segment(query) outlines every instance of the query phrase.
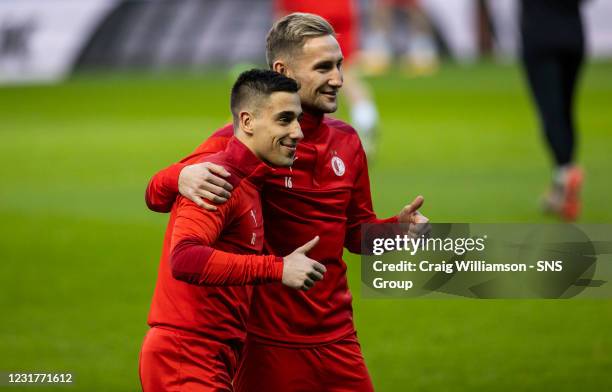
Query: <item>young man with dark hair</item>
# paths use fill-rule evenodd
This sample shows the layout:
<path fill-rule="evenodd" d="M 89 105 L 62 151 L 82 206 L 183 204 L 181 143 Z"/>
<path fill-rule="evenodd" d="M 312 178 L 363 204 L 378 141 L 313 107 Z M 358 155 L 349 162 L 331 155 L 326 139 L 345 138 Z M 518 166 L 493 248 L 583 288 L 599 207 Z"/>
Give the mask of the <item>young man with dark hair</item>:
<path fill-rule="evenodd" d="M 307 292 L 291 290 L 277 284 L 255 286 L 248 327 L 248 335 L 241 365 L 234 384 L 237 391 L 291 392 L 296 391 L 372 391 L 373 387 L 361 352 L 353 322 L 351 295 L 348 288 L 345 263 L 342 259 L 343 247 L 354 253 L 361 253 L 361 225 L 365 223 L 394 222 L 405 223 L 413 235 L 421 235 L 427 228 L 427 219 L 417 211 L 423 203 L 423 198 L 419 196 L 396 216 L 384 220 L 376 218 L 372 205 L 366 157 L 357 133 L 349 124 L 323 116 L 336 111 L 338 92 L 343 84 L 343 57 L 332 27 L 322 18 L 313 14 L 293 13 L 277 21 L 269 32 L 267 40 L 267 59 L 271 69 L 294 79 L 300 84 L 299 93 L 304 114 L 300 121 L 304 136 L 297 149 L 295 162 L 291 168 L 280 168 L 267 178 L 262 189 L 264 206 L 266 247 L 271 254 L 284 254 L 295 245 L 316 234 L 321 234 L 321 243 L 310 255 L 328 267 L 324 279 Z M 216 208 L 200 198 L 221 202 L 229 198 L 230 178 L 221 166 L 210 163 L 193 164 L 207 155 L 224 148 L 233 128 L 229 125 L 216 132 L 188 158 L 154 175 L 147 189 L 146 198 L 149 208 L 162 212 L 167 210 L 179 192 L 204 208 Z"/>
<path fill-rule="evenodd" d="M 252 70 L 241 74 L 233 87 L 231 95 L 231 109 L 233 116 L 233 131 L 224 150 L 208 157 L 209 161 L 225 167 L 231 174 L 229 180 L 234 188 L 232 198 L 214 211 L 202 209 L 186 198 L 179 196 L 174 203 L 165 238 L 158 278 L 148 322 L 151 327 L 143 344 L 140 361 L 141 382 L 145 392 L 177 390 L 194 391 L 233 391 L 232 381 L 246 333 L 246 326 L 252 291 L 251 285 L 278 282 L 292 289 L 307 290 L 323 277 L 325 267 L 304 255 L 318 243 L 318 236 L 284 258 L 261 254 L 263 246 L 263 219 L 259 193 L 264 180 L 274 169 L 267 165 L 287 167 L 293 164 L 297 143 L 303 136 L 298 120 L 302 113 L 296 81 L 272 71 Z"/>

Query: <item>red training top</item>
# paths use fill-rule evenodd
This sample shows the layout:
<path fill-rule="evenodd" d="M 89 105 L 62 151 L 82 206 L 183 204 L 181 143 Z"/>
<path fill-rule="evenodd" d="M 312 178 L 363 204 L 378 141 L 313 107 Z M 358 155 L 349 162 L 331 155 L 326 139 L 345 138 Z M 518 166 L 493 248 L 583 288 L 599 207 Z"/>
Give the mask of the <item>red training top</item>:
<path fill-rule="evenodd" d="M 244 340 L 252 289 L 251 284 L 282 281 L 283 260 L 272 256 L 260 256 L 263 246 L 263 224 L 261 203 L 259 194 L 263 179 L 274 171 L 264 164 L 239 140 L 229 135 L 226 150 L 209 156 L 207 160 L 223 166 L 232 174 L 229 180 L 235 188 L 229 202 L 218 206 L 218 210 L 212 212 L 201 208 L 186 198 L 179 196 L 173 206 L 165 236 L 157 282 L 148 320 L 150 326 L 166 326 L 196 333 L 225 342 L 240 342 Z"/>
<path fill-rule="evenodd" d="M 305 113 L 300 123 L 305 137 L 297 146 L 296 159 L 292 168 L 279 168 L 266 177 L 262 192 L 266 252 L 283 257 L 319 234 L 321 242 L 307 255 L 327 266 L 327 271 L 323 280 L 307 291 L 294 290 L 277 283 L 255 287 L 248 328 L 249 337 L 271 344 L 299 346 L 320 344 L 338 340 L 354 332 L 351 298 L 347 283 L 346 264 L 342 259 L 343 247 L 354 253 L 361 253 L 361 223 L 397 223 L 397 216 L 384 220 L 378 220 L 373 212 L 366 157 L 357 134 L 351 126 L 339 120 Z M 230 124 L 215 133 L 184 160 L 161 171 L 152 178 L 146 191 L 146 202 L 153 211 L 167 212 L 178 192 L 178 176 L 183 167 L 201 160 L 207 155 L 222 149 L 233 132 Z"/>

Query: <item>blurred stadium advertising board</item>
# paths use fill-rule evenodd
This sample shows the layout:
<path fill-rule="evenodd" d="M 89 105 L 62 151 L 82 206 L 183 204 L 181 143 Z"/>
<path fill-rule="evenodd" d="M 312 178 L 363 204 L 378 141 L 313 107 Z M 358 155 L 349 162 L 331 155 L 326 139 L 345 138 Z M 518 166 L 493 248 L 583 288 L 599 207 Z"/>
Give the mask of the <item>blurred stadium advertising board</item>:
<path fill-rule="evenodd" d="M 460 60 L 469 61 L 475 59 L 478 53 L 477 42 L 477 25 L 476 0 L 421 0 L 421 3 L 446 42 L 453 57 Z M 598 58 L 608 58 L 612 56 L 612 1 L 606 0 L 583 1 L 582 7 L 588 50 L 590 56 Z M 488 8 L 493 28 L 495 51 L 498 56 L 514 58 L 519 50 L 519 0 L 487 0 L 486 4 Z"/>
<path fill-rule="evenodd" d="M 591 0 L 582 2 L 582 10 L 585 34 L 589 55 L 598 58 L 608 58 L 612 57 L 612 14 L 612 1 L 606 0 Z M 495 32 L 496 51 L 501 55 L 514 57 L 519 49 L 519 24 L 518 17 L 520 1 L 516 0 L 487 0 Z M 443 2 L 445 0 L 425 0 L 426 3 Z M 454 3 L 453 0 L 447 3 Z"/>
<path fill-rule="evenodd" d="M 60 79 L 70 72 L 76 59 L 92 33 L 101 22 L 116 5 L 117 0 L 88 0 L 84 1 L 66 0 L 1 0 L 0 5 L 0 83 L 38 82 L 53 81 Z"/>
<path fill-rule="evenodd" d="M 265 35 L 273 19 L 272 0 L 1 0 L 0 5 L 0 84 L 25 82 L 58 81 L 78 68 L 113 69 L 136 68 L 140 69 L 195 68 L 212 65 L 224 66 L 239 63 L 264 63 L 264 49 Z M 423 6 L 439 31 L 453 58 L 470 61 L 478 55 L 477 45 L 476 0 L 421 0 Z M 612 0 L 584 1 L 584 13 L 589 52 L 593 57 L 612 57 Z M 495 52 L 503 56 L 515 56 L 518 46 L 518 0 L 489 0 L 487 3 L 495 33 Z M 361 0 L 362 16 L 366 19 L 368 0 Z"/>

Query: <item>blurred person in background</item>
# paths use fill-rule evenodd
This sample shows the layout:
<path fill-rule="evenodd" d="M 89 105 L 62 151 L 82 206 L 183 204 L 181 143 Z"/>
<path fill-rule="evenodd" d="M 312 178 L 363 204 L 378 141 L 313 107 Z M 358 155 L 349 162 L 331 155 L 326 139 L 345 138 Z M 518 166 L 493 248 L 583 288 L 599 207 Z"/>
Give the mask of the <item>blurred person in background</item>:
<path fill-rule="evenodd" d="M 584 175 L 575 162 L 576 133 L 574 115 L 574 99 L 576 84 L 583 61 L 584 53 L 584 37 L 580 9 L 581 0 L 521 0 L 520 24 L 522 39 L 522 58 L 529 86 L 538 112 L 545 137 L 554 158 L 554 168 L 551 186 L 543 201 L 545 210 L 556 214 L 565 220 L 572 221 L 576 219 L 580 211 L 580 202 L 579 195 Z"/>
<path fill-rule="evenodd" d="M 354 62 L 359 45 L 359 16 L 356 0 L 334 0 L 330 1 L 312 0 L 274 0 L 276 19 L 295 12 L 302 12 L 316 14 L 327 20 L 333 27 L 343 55 L 344 79 L 343 89 L 348 99 L 350 106 L 351 123 L 358 132 L 366 154 L 371 159 L 376 149 L 376 133 L 378 129 L 379 117 L 378 110 L 369 86 L 360 78 L 354 66 Z"/>
<path fill-rule="evenodd" d="M 366 46 L 362 56 L 363 69 L 367 74 L 377 75 L 385 73 L 389 67 L 392 59 L 393 51 L 392 37 L 395 26 L 396 14 L 401 14 L 397 19 L 407 22 L 408 35 L 405 46 L 400 48 L 403 65 L 407 73 L 412 76 L 429 75 L 438 69 L 439 57 L 432 26 L 426 13 L 419 0 L 372 0 L 370 27 L 371 31 L 366 40 Z"/>

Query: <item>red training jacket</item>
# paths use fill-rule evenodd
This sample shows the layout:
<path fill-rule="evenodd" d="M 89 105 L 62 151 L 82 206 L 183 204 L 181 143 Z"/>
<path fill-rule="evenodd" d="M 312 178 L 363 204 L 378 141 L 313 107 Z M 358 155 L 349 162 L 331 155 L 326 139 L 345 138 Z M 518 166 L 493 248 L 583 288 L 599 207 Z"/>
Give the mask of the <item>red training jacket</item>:
<path fill-rule="evenodd" d="M 307 255 L 327 266 L 327 271 L 323 279 L 307 292 L 294 290 L 277 283 L 255 287 L 248 326 L 249 336 L 269 344 L 300 346 L 321 344 L 338 340 L 354 332 L 351 298 L 347 283 L 346 265 L 342 258 L 343 247 L 354 253 L 361 253 L 361 223 L 397 223 L 397 217 L 379 221 L 373 213 L 366 157 L 357 134 L 351 126 L 336 119 L 305 113 L 300 123 L 305 137 L 298 145 L 294 165 L 290 168 L 279 168 L 266 178 L 262 191 L 266 252 L 283 257 L 319 234 L 321 242 Z M 223 149 L 232 134 L 231 124 L 216 132 L 188 157 L 156 174 L 150 181 L 146 194 L 147 205 L 154 211 L 168 212 L 178 192 L 178 177 L 183 167 L 201 160 L 207 155 Z"/>
<path fill-rule="evenodd" d="M 237 138 L 228 138 L 227 148 L 223 151 L 207 157 L 207 160 L 222 165 L 232 174 L 229 180 L 234 187 L 234 192 L 227 203 L 218 206 L 218 210 L 213 212 L 201 208 L 186 198 L 179 196 L 173 206 L 165 237 L 157 281 L 148 321 L 150 326 L 164 326 L 194 332 L 220 341 L 241 343 L 245 337 L 252 287 L 245 285 L 281 281 L 283 268 L 282 259 L 274 256 L 258 256 L 263 250 L 263 224 L 261 204 L 259 193 L 265 176 L 274 171 L 264 164 L 243 144 Z"/>

